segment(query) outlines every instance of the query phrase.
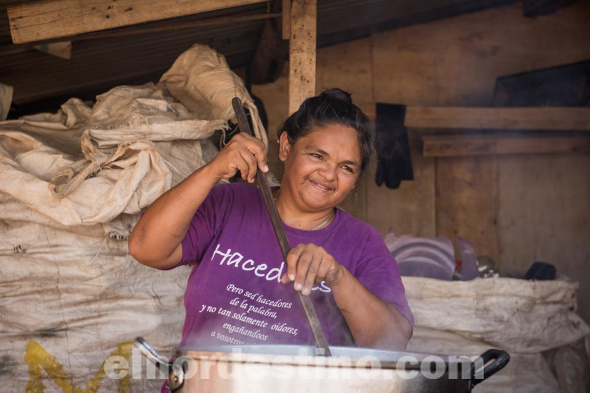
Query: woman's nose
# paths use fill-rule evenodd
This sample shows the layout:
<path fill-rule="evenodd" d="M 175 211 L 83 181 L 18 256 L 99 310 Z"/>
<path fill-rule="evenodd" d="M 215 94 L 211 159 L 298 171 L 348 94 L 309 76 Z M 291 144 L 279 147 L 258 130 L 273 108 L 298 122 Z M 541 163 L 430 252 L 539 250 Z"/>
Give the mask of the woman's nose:
<path fill-rule="evenodd" d="M 327 180 L 332 180 L 336 178 L 336 175 L 337 165 L 333 163 L 327 162 L 326 161 L 320 170 L 320 174 Z"/>

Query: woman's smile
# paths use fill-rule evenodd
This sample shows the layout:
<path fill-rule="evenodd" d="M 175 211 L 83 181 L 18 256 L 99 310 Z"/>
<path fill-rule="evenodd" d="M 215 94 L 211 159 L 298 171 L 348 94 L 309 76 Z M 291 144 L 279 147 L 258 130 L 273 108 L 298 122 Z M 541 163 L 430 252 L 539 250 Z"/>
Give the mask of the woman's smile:
<path fill-rule="evenodd" d="M 311 180 L 309 180 L 309 182 L 321 191 L 326 193 L 334 191 L 333 190 L 333 189 L 324 183 L 319 182 Z"/>

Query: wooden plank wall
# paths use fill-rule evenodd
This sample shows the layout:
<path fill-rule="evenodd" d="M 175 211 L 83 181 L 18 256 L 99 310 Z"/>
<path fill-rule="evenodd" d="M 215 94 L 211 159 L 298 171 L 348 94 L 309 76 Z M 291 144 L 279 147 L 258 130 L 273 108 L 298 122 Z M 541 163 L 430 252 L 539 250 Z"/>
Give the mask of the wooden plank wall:
<path fill-rule="evenodd" d="M 498 161 L 495 155 L 488 157 L 460 157 L 440 158 L 436 159 L 436 234 L 451 238 L 456 245 L 456 237 L 460 236 L 469 240 L 475 245 L 479 256 L 490 256 L 494 261 L 499 261 L 499 253 L 497 219 L 498 209 L 497 203 Z M 460 254 L 455 255 L 460 259 Z"/>
<path fill-rule="evenodd" d="M 590 323 L 590 285 L 588 263 L 590 259 L 590 169 L 590 154 L 543 154 L 545 155 L 505 156 L 498 159 L 498 206 L 499 242 L 501 249 L 502 266 L 508 271 L 518 272 L 527 268 L 531 261 L 543 261 L 555 264 L 559 272 L 581 282 L 579 297 L 580 310 L 586 321 Z"/>
<path fill-rule="evenodd" d="M 590 270 L 586 269 L 590 254 L 590 156 L 582 153 L 486 156 L 482 157 L 422 157 L 419 130 L 409 130 L 415 181 L 405 182 L 396 191 L 375 185 L 373 172 L 367 174 L 360 199 L 353 202 L 351 212 L 375 226 L 384 234 L 391 228 L 397 234 L 410 233 L 421 237 L 443 235 L 455 240 L 457 234 L 474 242 L 478 254 L 491 256 L 503 270 L 522 276 L 534 261 L 543 261 L 555 264 L 559 273 L 580 280 L 579 312 L 590 323 Z M 524 19 L 520 3 L 454 18 L 394 30 L 365 39 L 318 50 L 317 88 L 338 86 L 353 92 L 353 100 L 372 111 L 376 102 L 419 106 L 441 106 L 464 107 L 491 106 L 496 77 L 590 59 L 590 47 L 586 38 L 590 36 L 590 2 L 578 2 L 549 16 Z M 275 90 L 270 86 L 254 87 L 265 103 L 275 102 L 284 82 L 277 81 Z"/>

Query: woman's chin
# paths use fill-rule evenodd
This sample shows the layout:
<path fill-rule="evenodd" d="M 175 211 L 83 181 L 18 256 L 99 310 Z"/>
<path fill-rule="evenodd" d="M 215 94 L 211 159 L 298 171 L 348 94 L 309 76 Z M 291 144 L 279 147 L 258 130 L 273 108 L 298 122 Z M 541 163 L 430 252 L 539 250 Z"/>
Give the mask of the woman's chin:
<path fill-rule="evenodd" d="M 341 202 L 336 202 L 331 198 L 325 198 L 327 197 L 319 198 L 320 197 L 314 198 L 309 197 L 304 199 L 304 202 L 309 209 L 313 211 L 321 211 L 329 209 L 335 206 Z"/>

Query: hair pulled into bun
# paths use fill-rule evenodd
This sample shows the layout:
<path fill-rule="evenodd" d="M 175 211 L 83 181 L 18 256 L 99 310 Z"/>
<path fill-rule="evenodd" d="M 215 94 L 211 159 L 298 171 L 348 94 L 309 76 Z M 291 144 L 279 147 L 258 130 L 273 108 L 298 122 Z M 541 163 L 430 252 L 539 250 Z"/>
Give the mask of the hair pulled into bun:
<path fill-rule="evenodd" d="M 344 101 L 349 104 L 352 104 L 352 101 L 351 94 L 341 89 L 337 88 L 331 88 L 333 89 L 328 89 L 324 91 L 319 95 L 322 96 L 326 96 L 330 98 Z"/>

